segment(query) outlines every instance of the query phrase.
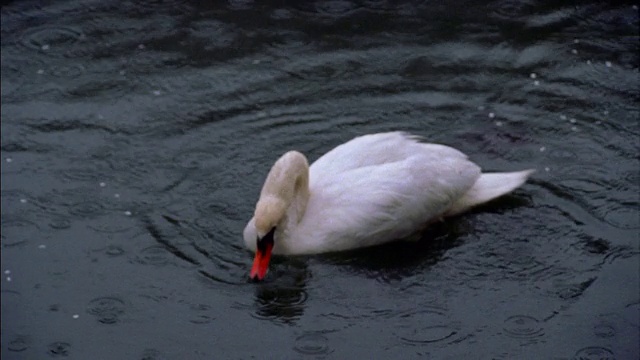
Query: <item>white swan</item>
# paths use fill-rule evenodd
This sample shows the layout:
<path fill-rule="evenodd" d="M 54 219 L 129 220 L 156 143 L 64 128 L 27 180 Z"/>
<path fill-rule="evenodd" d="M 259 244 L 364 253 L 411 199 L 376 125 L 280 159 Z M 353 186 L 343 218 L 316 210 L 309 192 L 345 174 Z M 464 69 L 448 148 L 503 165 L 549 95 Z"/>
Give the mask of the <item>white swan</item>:
<path fill-rule="evenodd" d="M 257 203 L 254 216 L 244 228 L 244 240 L 248 249 L 256 253 L 250 277 L 261 281 L 266 275 L 271 254 L 295 255 L 338 251 L 371 246 L 402 239 L 422 230 L 431 222 L 443 217 L 457 214 L 507 193 L 524 183 L 533 170 L 505 173 L 481 173 L 481 169 L 458 150 L 442 145 L 419 142 L 420 138 L 401 132 L 389 132 L 358 137 L 333 149 L 309 166 L 306 157 L 297 151 L 289 151 L 276 161 L 268 174 Z"/>

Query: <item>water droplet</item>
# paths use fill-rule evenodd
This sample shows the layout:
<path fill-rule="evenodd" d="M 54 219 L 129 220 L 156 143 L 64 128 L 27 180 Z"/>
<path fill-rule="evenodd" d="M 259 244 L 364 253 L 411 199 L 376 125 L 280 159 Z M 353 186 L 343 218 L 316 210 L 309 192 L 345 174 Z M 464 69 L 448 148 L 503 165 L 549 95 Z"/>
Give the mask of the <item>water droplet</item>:
<path fill-rule="evenodd" d="M 132 215 L 131 211 L 126 211 L 123 213 L 127 216 L 131 216 Z"/>
<path fill-rule="evenodd" d="M 260 63 L 261 61 L 257 59 L 255 60 L 254 61 L 253 59 L 252 64 L 256 65 Z"/>
<path fill-rule="evenodd" d="M 121 75 L 125 75 L 126 73 L 126 71 L 124 70 L 120 70 L 119 73 Z"/>
<path fill-rule="evenodd" d="M 610 113 L 608 112 L 610 111 L 607 110 L 603 111 L 604 116 L 605 115 L 608 115 Z"/>
<path fill-rule="evenodd" d="M 99 185 L 101 187 L 106 187 L 106 183 L 104 182 L 100 182 Z"/>
<path fill-rule="evenodd" d="M 41 46 L 41 49 L 45 51 L 50 49 L 50 46 L 47 44 L 45 44 Z"/>
<path fill-rule="evenodd" d="M 138 49 L 142 50 L 145 49 L 145 45 L 143 44 L 139 44 L 138 47 Z"/>
<path fill-rule="evenodd" d="M 115 198 L 120 198 L 120 194 L 116 193 L 114 195 Z"/>
<path fill-rule="evenodd" d="M 299 353 L 305 355 L 315 355 L 326 354 L 330 352 L 330 349 L 328 345 L 328 339 L 320 334 L 314 334 L 306 334 L 299 337 L 295 340 L 296 345 L 294 346 L 294 350 Z"/>
<path fill-rule="evenodd" d="M 154 90 L 153 93 L 156 97 L 157 96 L 161 95 L 161 91 L 157 90 Z"/>
<path fill-rule="evenodd" d="M 40 249 L 46 249 L 46 245 L 42 244 L 37 247 Z"/>
<path fill-rule="evenodd" d="M 6 276 L 6 281 L 9 282 L 13 281 L 12 280 L 12 279 L 9 275 L 7 278 Z"/>
<path fill-rule="evenodd" d="M 539 86 L 540 84 L 541 83 L 537 80 L 535 80 L 534 83 L 535 86 Z"/>
<path fill-rule="evenodd" d="M 602 122 L 599 120 L 598 119 L 595 123 L 595 124 L 600 125 Z"/>
<path fill-rule="evenodd" d="M 542 147 L 541 146 L 539 150 L 541 151 L 539 152 L 544 152 L 546 149 L 547 148 L 543 146 Z"/>
<path fill-rule="evenodd" d="M 592 64 L 591 60 L 587 60 L 586 62 L 589 66 L 590 65 Z"/>
<path fill-rule="evenodd" d="M 531 73 L 530 76 L 531 79 L 535 79 L 537 78 L 537 74 L 535 73 Z"/>
<path fill-rule="evenodd" d="M 574 355 L 574 359 L 585 360 L 614 360 L 615 358 L 614 354 L 611 350 L 601 347 L 595 346 L 593 347 L 589 347 L 581 349 Z"/>
<path fill-rule="evenodd" d="M 566 120 L 568 118 L 564 115 L 560 115 L 560 119 L 562 120 Z"/>
<path fill-rule="evenodd" d="M 574 126 L 570 128 L 572 129 L 570 130 L 574 131 L 578 131 L 578 128 L 575 126 Z"/>
<path fill-rule="evenodd" d="M 78 319 L 79 317 L 79 315 L 77 314 L 75 314 L 73 315 L 72 316 L 73 319 Z"/>
<path fill-rule="evenodd" d="M 570 120 L 569 118 L 569 122 L 573 124 L 575 124 L 577 120 L 575 118 L 571 118 Z"/>
<path fill-rule="evenodd" d="M 483 111 L 485 108 L 485 106 L 481 105 L 476 108 L 480 111 Z"/>
<path fill-rule="evenodd" d="M 11 163 L 13 161 L 12 158 L 7 158 L 4 160 L 8 163 Z"/>
<path fill-rule="evenodd" d="M 610 61 L 606 61 L 605 64 L 606 67 L 612 67 L 612 63 Z"/>
<path fill-rule="evenodd" d="M 578 50 L 574 49 L 571 50 L 572 54 L 578 54 Z"/>
<path fill-rule="evenodd" d="M 22 204 L 27 203 L 27 199 L 23 199 L 25 198 L 21 199 L 20 198 L 20 203 L 24 203 Z"/>
<path fill-rule="evenodd" d="M 580 40 L 578 39 L 574 39 L 574 43 L 576 44 L 580 43 Z"/>
<path fill-rule="evenodd" d="M 544 169 L 547 173 L 548 171 L 549 173 L 550 169 L 549 167 L 545 167 Z"/>
<path fill-rule="evenodd" d="M 12 272 L 11 271 L 7 269 L 8 270 L 3 271 L 5 272 L 3 273 L 8 275 Z"/>
<path fill-rule="evenodd" d="M 87 313 L 96 317 L 99 322 L 105 324 L 113 324 L 118 322 L 121 315 L 125 313 L 125 303 L 121 299 L 114 297 L 100 297 L 90 301 L 87 307 Z"/>
<path fill-rule="evenodd" d="M 51 344 L 50 344 L 48 348 L 49 348 L 49 354 L 52 356 L 56 357 L 57 356 L 66 357 L 70 354 L 69 353 L 70 344 L 65 342 L 55 342 Z"/>
<path fill-rule="evenodd" d="M 495 113 L 491 112 L 488 114 L 489 119 L 490 118 L 494 118 L 495 117 Z"/>
<path fill-rule="evenodd" d="M 495 125 L 499 127 L 503 126 L 503 122 L 501 121 L 497 121 L 496 120 Z"/>
<path fill-rule="evenodd" d="M 530 316 L 524 315 L 516 315 L 506 319 L 504 329 L 507 335 L 511 337 L 520 338 L 532 338 L 543 335 L 543 329 L 536 318 Z"/>

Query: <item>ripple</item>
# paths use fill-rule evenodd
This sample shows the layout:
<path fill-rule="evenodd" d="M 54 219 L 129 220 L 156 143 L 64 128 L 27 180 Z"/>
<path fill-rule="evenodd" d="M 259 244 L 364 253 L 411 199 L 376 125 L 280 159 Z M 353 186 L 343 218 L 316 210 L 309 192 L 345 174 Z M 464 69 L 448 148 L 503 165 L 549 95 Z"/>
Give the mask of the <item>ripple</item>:
<path fill-rule="evenodd" d="M 30 341 L 28 337 L 23 335 L 16 335 L 8 342 L 7 347 L 8 350 L 14 352 L 21 352 L 26 350 L 30 347 L 29 346 Z"/>
<path fill-rule="evenodd" d="M 515 338 L 529 339 L 538 337 L 544 335 L 543 328 L 537 319 L 531 316 L 523 315 L 517 315 L 507 318 L 504 322 L 504 330 L 507 336 Z"/>
<path fill-rule="evenodd" d="M 37 224 L 19 216 L 11 215 L 3 215 L 2 217 L 1 224 L 2 230 L 0 235 L 2 247 L 6 248 L 18 246 L 26 244 L 30 240 L 41 238 L 40 230 Z"/>
<path fill-rule="evenodd" d="M 71 225 L 71 223 L 69 219 L 65 217 L 55 217 L 49 221 L 49 226 L 54 229 L 59 230 L 68 229 Z"/>
<path fill-rule="evenodd" d="M 86 72 L 86 70 L 84 66 L 80 64 L 64 64 L 66 65 L 55 66 L 51 66 L 47 72 L 48 73 L 55 77 L 60 78 L 70 79 L 78 77 Z"/>
<path fill-rule="evenodd" d="M 257 289 L 256 300 L 257 309 L 251 316 L 264 320 L 277 320 L 286 323 L 294 322 L 302 316 L 306 302 L 308 299 L 308 292 L 302 287 L 295 286 L 289 287 L 284 287 L 273 284 L 263 284 Z"/>
<path fill-rule="evenodd" d="M 637 207 L 628 206 L 611 201 L 599 207 L 595 211 L 597 216 L 610 225 L 622 229 L 640 229 L 640 220 L 638 216 L 638 211 Z"/>
<path fill-rule="evenodd" d="M 578 350 L 574 356 L 573 360 L 616 360 L 613 352 L 607 348 L 595 346 L 591 346 L 593 347 L 588 347 Z"/>
<path fill-rule="evenodd" d="M 119 317 L 123 315 L 125 311 L 125 305 L 124 301 L 116 297 L 100 297 L 90 301 L 87 308 L 87 313 L 96 317 L 99 322 L 105 324 L 114 324 L 119 322 Z"/>
<path fill-rule="evenodd" d="M 166 250 L 165 246 L 157 245 L 152 245 L 141 250 L 135 258 L 136 262 L 145 265 L 149 265 L 161 267 L 168 264 L 172 264 L 172 257 L 170 252 Z"/>
<path fill-rule="evenodd" d="M 106 213 L 105 210 L 104 205 L 94 200 L 95 201 L 86 201 L 74 202 L 69 205 L 68 213 L 82 218 L 93 218 Z"/>
<path fill-rule="evenodd" d="M 409 324 L 401 326 L 395 333 L 403 342 L 413 345 L 427 344 L 442 341 L 448 339 L 456 335 L 459 331 L 459 326 L 451 321 L 448 313 L 445 309 L 434 307 L 428 307 L 415 312 L 408 312 L 399 316 Z"/>
<path fill-rule="evenodd" d="M 198 169 L 203 168 L 219 168 L 224 163 L 225 159 L 221 158 L 210 151 L 202 150 L 189 150 L 187 151 L 179 152 L 173 159 L 174 164 L 178 166 L 191 169 L 194 168 Z"/>
<path fill-rule="evenodd" d="M 23 33 L 21 43 L 28 48 L 33 50 L 42 51 L 48 53 L 59 53 L 65 50 L 68 50 L 70 46 L 75 44 L 84 38 L 82 31 L 72 27 L 40 27 L 30 29 Z"/>
<path fill-rule="evenodd" d="M 307 333 L 296 338 L 295 345 L 293 349 L 297 352 L 303 355 L 324 355 L 328 354 L 332 352 L 328 344 L 328 339 L 321 334 L 315 333 Z"/>
<path fill-rule="evenodd" d="M 48 354 L 54 357 L 65 357 L 69 355 L 70 348 L 71 346 L 69 343 L 65 342 L 54 342 L 48 346 Z"/>
<path fill-rule="evenodd" d="M 316 2 L 315 8 L 318 12 L 320 14 L 326 15 L 334 17 L 339 16 L 343 16 L 347 15 L 351 13 L 359 7 L 355 3 L 351 1 L 341 0 L 334 0 L 332 1 L 322 1 Z"/>
<path fill-rule="evenodd" d="M 191 323 L 200 325 L 201 324 L 208 324 L 216 318 L 210 314 L 211 310 L 211 306 L 203 304 L 198 304 L 196 305 L 191 305 L 190 310 L 196 314 L 189 319 Z"/>
<path fill-rule="evenodd" d="M 616 330 L 612 325 L 606 324 L 597 324 L 599 325 L 595 325 L 593 330 L 595 335 L 601 338 L 610 338 L 615 336 L 616 334 Z"/>

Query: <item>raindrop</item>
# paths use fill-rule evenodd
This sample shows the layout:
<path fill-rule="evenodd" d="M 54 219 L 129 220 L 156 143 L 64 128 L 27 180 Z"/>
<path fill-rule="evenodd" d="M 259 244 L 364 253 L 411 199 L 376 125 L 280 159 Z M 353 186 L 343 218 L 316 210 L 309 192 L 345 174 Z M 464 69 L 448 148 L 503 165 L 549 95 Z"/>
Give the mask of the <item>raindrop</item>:
<path fill-rule="evenodd" d="M 78 319 L 79 317 L 79 315 L 77 314 L 75 314 L 73 315 L 72 316 L 73 319 Z"/>
<path fill-rule="evenodd" d="M 7 270 L 4 271 L 4 274 L 8 275 L 12 272 L 11 271 L 7 269 Z"/>
<path fill-rule="evenodd" d="M 571 118 L 569 121 L 570 123 L 575 124 L 576 123 L 576 119 L 575 118 Z"/>
<path fill-rule="evenodd" d="M 27 199 L 23 199 L 25 198 L 21 199 L 20 198 L 20 202 L 24 204 L 25 203 L 27 203 Z"/>
<path fill-rule="evenodd" d="M 42 244 L 37 247 L 40 249 L 46 249 L 46 245 Z"/>
<path fill-rule="evenodd" d="M 608 112 L 610 111 L 607 110 L 603 111 L 604 116 L 605 115 L 608 115 L 610 113 Z"/>
<path fill-rule="evenodd" d="M 9 282 L 13 281 L 12 280 L 12 279 L 9 275 L 7 278 L 6 276 L 6 281 Z"/>
<path fill-rule="evenodd" d="M 13 161 L 12 158 L 7 158 L 5 159 L 7 163 L 11 163 Z"/>
<path fill-rule="evenodd" d="M 588 347 L 581 349 L 574 355 L 574 359 L 579 360 L 614 360 L 615 357 L 612 351 L 608 349 L 603 347 L 594 346 L 592 347 Z"/>
<path fill-rule="evenodd" d="M 480 111 L 483 111 L 485 108 L 485 106 L 481 105 L 476 108 Z"/>
<path fill-rule="evenodd" d="M 99 185 L 101 187 L 106 187 L 106 183 L 104 182 L 100 182 Z"/>
<path fill-rule="evenodd" d="M 535 86 L 539 86 L 540 82 L 537 80 L 535 80 L 534 83 Z"/>
<path fill-rule="evenodd" d="M 495 125 L 499 127 L 503 126 L 503 122 L 501 121 L 497 121 L 496 120 Z"/>
<path fill-rule="evenodd" d="M 252 64 L 256 65 L 260 63 L 261 61 L 257 59 L 255 60 L 254 61 L 253 59 Z"/>
<path fill-rule="evenodd" d="M 8 345 L 7 346 L 8 350 L 14 352 L 21 352 L 27 349 L 28 349 L 28 340 L 26 337 L 18 335 L 13 340 L 9 341 Z"/>
<path fill-rule="evenodd" d="M 574 131 L 578 131 L 578 128 L 575 126 L 574 126 L 570 128 L 572 129 L 570 130 Z"/>
<path fill-rule="evenodd" d="M 591 63 L 591 60 L 587 60 L 586 63 L 589 65 L 591 65 L 592 61 Z"/>
<path fill-rule="evenodd" d="M 138 47 L 138 49 L 142 50 L 145 49 L 145 45 L 143 44 L 139 44 Z"/>
<path fill-rule="evenodd" d="M 127 216 L 131 216 L 132 215 L 131 211 L 126 211 L 123 213 Z"/>
<path fill-rule="evenodd" d="M 532 338 L 540 336 L 543 334 L 543 329 L 540 325 L 538 320 L 533 317 L 525 315 L 516 315 L 506 319 L 504 329 L 507 335 L 511 337 L 520 338 Z"/>
<path fill-rule="evenodd" d="M 488 114 L 489 119 L 490 118 L 494 118 L 495 117 L 495 113 L 491 112 Z"/>
<path fill-rule="evenodd" d="M 535 79 L 537 78 L 537 74 L 535 73 L 531 73 L 530 76 L 531 79 Z"/>
<path fill-rule="evenodd" d="M 541 146 L 539 150 L 541 151 L 539 152 L 544 152 L 546 149 L 547 148 L 543 146 L 542 147 Z"/>
<path fill-rule="evenodd" d="M 120 198 L 120 194 L 116 193 L 114 195 L 115 198 Z"/>
<path fill-rule="evenodd" d="M 548 171 L 549 173 L 550 169 L 549 167 L 545 167 L 544 169 L 547 173 Z"/>
<path fill-rule="evenodd" d="M 120 70 L 119 73 L 121 75 L 125 75 L 126 73 L 126 71 L 124 70 Z"/>
<path fill-rule="evenodd" d="M 564 115 L 560 115 L 560 119 L 562 120 L 566 120 L 568 118 Z"/>
<path fill-rule="evenodd" d="M 573 49 L 570 51 L 574 54 L 578 54 L 578 50 L 574 49 Z"/>
<path fill-rule="evenodd" d="M 157 90 L 154 90 L 153 93 L 156 97 L 157 96 L 161 95 L 161 91 Z"/>
<path fill-rule="evenodd" d="M 613 64 L 609 61 L 606 61 L 605 64 L 606 67 L 611 67 L 612 65 Z"/>
<path fill-rule="evenodd" d="M 328 345 L 328 339 L 320 334 L 316 334 L 310 333 L 298 337 L 295 341 L 296 345 L 294 346 L 294 350 L 299 353 L 303 355 L 318 355 L 327 354 L 331 351 Z"/>
<path fill-rule="evenodd" d="M 50 46 L 47 44 L 45 44 L 41 46 L 41 49 L 45 51 L 50 49 Z"/>
<path fill-rule="evenodd" d="M 69 355 L 69 352 L 70 344 L 65 342 L 55 342 L 49 345 L 49 353 L 50 355 L 55 357 L 57 356 L 61 356 L 65 357 Z"/>
<path fill-rule="evenodd" d="M 92 300 L 88 303 L 87 313 L 96 317 L 99 322 L 105 324 L 113 324 L 118 322 L 121 315 L 124 314 L 125 304 L 121 299 L 114 297 L 100 297 Z"/>
<path fill-rule="evenodd" d="M 574 39 L 574 43 L 576 44 L 580 43 L 580 40 L 578 39 Z"/>

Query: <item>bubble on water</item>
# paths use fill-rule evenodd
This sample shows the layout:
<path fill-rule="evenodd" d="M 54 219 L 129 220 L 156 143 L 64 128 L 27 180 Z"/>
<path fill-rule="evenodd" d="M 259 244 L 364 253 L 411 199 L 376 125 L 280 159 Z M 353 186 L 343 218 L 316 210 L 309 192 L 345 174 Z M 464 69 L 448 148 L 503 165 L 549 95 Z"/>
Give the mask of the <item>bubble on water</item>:
<path fill-rule="evenodd" d="M 27 203 L 27 199 L 23 198 L 19 200 L 21 204 L 22 203 Z"/>
<path fill-rule="evenodd" d="M 612 67 L 612 63 L 610 61 L 606 61 L 605 64 L 606 67 Z"/>
<path fill-rule="evenodd" d="M 11 271 L 7 269 L 7 270 L 4 271 L 4 274 L 8 275 L 12 272 Z"/>
<path fill-rule="evenodd" d="M 578 54 L 578 50 L 577 49 L 573 49 L 571 50 L 572 54 Z"/>
<path fill-rule="evenodd" d="M 537 78 L 537 74 L 535 73 L 531 73 L 530 76 L 531 79 L 535 79 Z"/>
<path fill-rule="evenodd" d="M 73 315 L 72 316 L 73 319 L 78 319 L 79 317 L 79 315 L 77 314 L 75 314 Z"/>
<path fill-rule="evenodd" d="M 142 50 L 145 49 L 145 45 L 143 44 L 139 44 L 138 47 L 138 49 Z"/>
<path fill-rule="evenodd" d="M 44 244 L 42 244 L 37 247 L 40 249 L 46 249 L 46 245 Z"/>
<path fill-rule="evenodd" d="M 159 90 L 154 90 L 153 93 L 156 97 L 157 96 L 161 95 L 161 91 Z"/>
<path fill-rule="evenodd" d="M 12 279 L 9 275 L 7 278 L 6 276 L 6 281 L 9 282 L 13 281 L 12 280 Z"/>
<path fill-rule="evenodd" d="M 545 172 L 549 172 L 550 170 L 550 168 L 548 167 L 546 167 L 544 168 Z"/>
<path fill-rule="evenodd" d="M 540 147 L 539 151 L 542 152 L 543 152 L 547 149 L 545 148 L 547 147 L 544 146 Z"/>
<path fill-rule="evenodd" d="M 503 122 L 501 121 L 497 121 L 496 120 L 495 125 L 499 127 L 502 126 L 503 126 Z"/>
<path fill-rule="evenodd" d="M 494 118 L 495 117 L 495 113 L 491 112 L 488 114 L 489 119 L 490 118 Z"/>
<path fill-rule="evenodd" d="M 106 183 L 104 182 L 100 182 L 99 185 L 101 187 L 106 187 Z"/>
<path fill-rule="evenodd" d="M 127 216 L 131 216 L 132 214 L 132 212 L 130 211 L 126 211 L 123 213 Z"/>
<path fill-rule="evenodd" d="M 46 44 L 45 44 L 41 46 L 41 49 L 45 51 L 50 49 L 50 45 Z"/>
<path fill-rule="evenodd" d="M 8 163 L 10 163 L 14 160 L 13 159 L 9 157 L 4 160 Z"/>
<path fill-rule="evenodd" d="M 574 118 L 570 118 L 569 121 L 570 123 L 575 124 L 577 120 Z"/>
<path fill-rule="evenodd" d="M 539 86 L 540 84 L 541 83 L 537 80 L 535 80 L 534 83 L 535 86 Z"/>

